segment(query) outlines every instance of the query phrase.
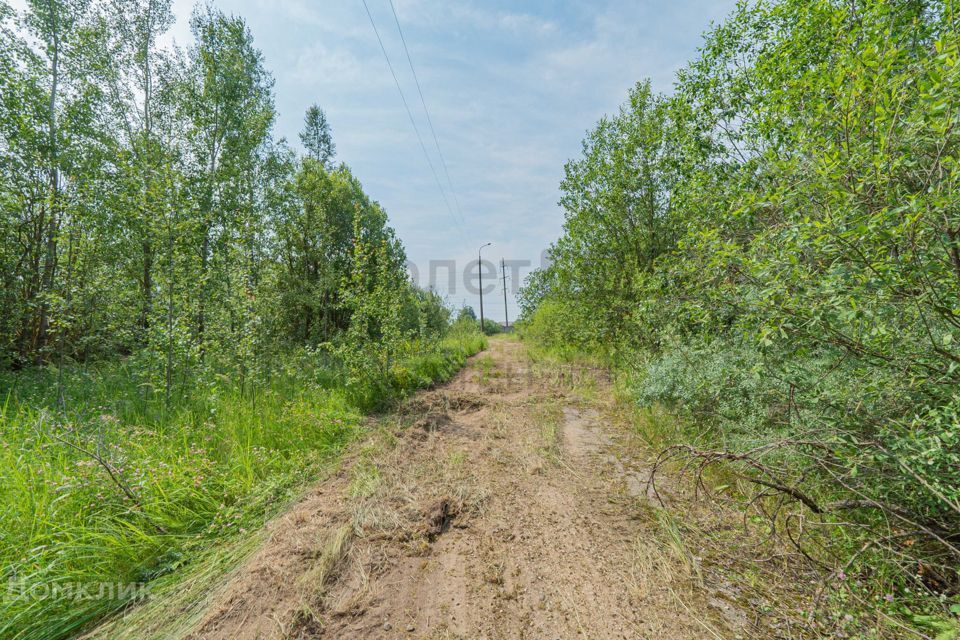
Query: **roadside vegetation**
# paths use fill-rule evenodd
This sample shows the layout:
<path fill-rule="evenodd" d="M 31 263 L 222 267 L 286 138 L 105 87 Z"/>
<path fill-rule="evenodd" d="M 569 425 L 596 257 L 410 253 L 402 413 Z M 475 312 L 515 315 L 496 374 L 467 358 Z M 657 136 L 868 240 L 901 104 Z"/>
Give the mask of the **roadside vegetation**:
<path fill-rule="evenodd" d="M 366 414 L 387 409 L 409 392 L 447 380 L 485 341 L 474 322 L 452 322 L 440 297 L 412 286 L 406 272 L 404 250 L 381 207 L 367 195 L 348 167 L 336 161 L 330 126 L 319 106 L 308 108 L 301 138 L 307 153 L 302 157 L 271 134 L 275 115 L 271 77 L 243 19 L 200 5 L 190 21 L 196 43 L 186 50 L 163 50 L 156 43 L 172 22 L 169 1 L 32 2 L 20 13 L 0 3 L 0 638 L 67 639 L 140 599 L 160 580 L 168 587 L 181 573 L 203 573 L 196 565 L 263 524 L 324 469 L 364 426 Z"/>
<path fill-rule="evenodd" d="M 628 398 L 638 410 L 671 415 L 668 428 L 650 438 L 662 451 L 655 465 L 688 468 L 692 483 L 713 469 L 738 483 L 749 523 L 821 575 L 810 625 L 832 637 L 958 637 L 960 537 L 960 333 L 960 220 L 958 216 L 960 68 L 960 16 L 952 2 L 852 2 L 783 0 L 745 3 L 707 35 L 697 58 L 679 72 L 672 95 L 656 95 L 648 82 L 638 83 L 618 112 L 602 119 L 584 140 L 582 156 L 568 162 L 561 192 L 566 218 L 564 234 L 550 249 L 552 265 L 531 275 L 521 295 L 523 337 L 564 358 L 587 353 L 612 365 Z"/>
<path fill-rule="evenodd" d="M 497 322 L 488 318 L 484 318 L 482 325 L 482 333 L 489 337 L 503 332 L 504 328 Z M 475 323 L 480 328 L 480 322 L 471 306 L 464 306 L 459 311 L 457 317 L 457 321 L 467 321 Z"/>

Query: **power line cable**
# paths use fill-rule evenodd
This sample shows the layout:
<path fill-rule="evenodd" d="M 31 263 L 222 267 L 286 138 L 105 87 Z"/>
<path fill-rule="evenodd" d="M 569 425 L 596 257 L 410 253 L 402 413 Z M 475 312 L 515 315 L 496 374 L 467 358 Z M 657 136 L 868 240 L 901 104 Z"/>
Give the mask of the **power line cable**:
<path fill-rule="evenodd" d="M 404 94 L 392 64 L 366 0 L 361 0 L 366 12 L 397 88 L 407 114 L 428 164 L 437 184 L 448 211 L 455 222 L 465 242 L 466 240 L 464 230 L 460 221 L 454 213 L 446 194 L 441 181 L 427 150 L 420 132 Z"/>
<path fill-rule="evenodd" d="M 451 179 L 446 161 L 441 149 L 436 132 L 429 113 L 418 77 L 414 67 L 410 53 L 398 17 L 393 0 L 388 0 L 392 11 L 410 69 L 414 78 L 421 102 L 438 154 L 439 158 L 459 215 L 462 221 L 466 222 L 453 184 Z"/>

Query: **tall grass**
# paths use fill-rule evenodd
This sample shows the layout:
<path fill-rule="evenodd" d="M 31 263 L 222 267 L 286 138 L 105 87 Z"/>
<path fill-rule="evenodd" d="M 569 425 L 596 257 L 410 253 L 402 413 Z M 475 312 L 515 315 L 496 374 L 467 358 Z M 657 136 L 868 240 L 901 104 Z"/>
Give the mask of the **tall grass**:
<path fill-rule="evenodd" d="M 172 575 L 220 541 L 249 533 L 290 500 L 298 487 L 334 460 L 345 444 L 360 431 L 364 411 L 329 369 L 309 369 L 299 362 L 244 392 L 226 376 L 181 397 L 168 409 L 161 394 L 145 391 L 134 370 L 122 363 L 69 371 L 67 412 L 55 411 L 52 395 L 54 372 L 38 370 L 0 379 L 0 638 L 45 640 L 69 637 L 144 596 L 160 577 Z M 452 331 L 442 342 L 419 346 L 413 355 L 395 366 L 388 383 L 361 395 L 374 398 L 379 406 L 414 389 L 448 379 L 484 342 L 478 332 Z"/>

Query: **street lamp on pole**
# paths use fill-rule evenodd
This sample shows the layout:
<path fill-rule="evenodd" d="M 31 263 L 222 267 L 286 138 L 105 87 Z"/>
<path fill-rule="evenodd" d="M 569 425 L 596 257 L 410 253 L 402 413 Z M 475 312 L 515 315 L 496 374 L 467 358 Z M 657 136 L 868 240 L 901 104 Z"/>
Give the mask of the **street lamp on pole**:
<path fill-rule="evenodd" d="M 480 293 L 480 323 L 481 333 L 484 333 L 484 321 L 483 298 L 482 268 L 482 260 L 481 253 L 483 248 L 492 245 L 492 242 L 488 242 L 480 247 L 478 250 L 479 287 Z"/>

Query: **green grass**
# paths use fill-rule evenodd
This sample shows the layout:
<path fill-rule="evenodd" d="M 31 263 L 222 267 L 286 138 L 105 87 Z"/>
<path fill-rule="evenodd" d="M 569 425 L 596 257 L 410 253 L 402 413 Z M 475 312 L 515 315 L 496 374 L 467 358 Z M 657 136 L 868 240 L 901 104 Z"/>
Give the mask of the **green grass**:
<path fill-rule="evenodd" d="M 161 395 L 145 389 L 132 369 L 120 362 L 84 370 L 71 370 L 67 376 L 67 413 L 56 412 L 51 396 L 54 371 L 27 371 L 0 381 L 0 638 L 16 640 L 50 640 L 71 637 L 155 589 L 170 588 L 180 575 L 204 574 L 203 559 L 219 557 L 210 550 L 247 537 L 293 498 L 306 481 L 317 476 L 361 430 L 364 409 L 328 370 L 304 371 L 300 365 L 242 392 L 227 376 L 180 396 L 168 411 Z M 381 407 L 416 389 L 448 380 L 486 342 L 477 332 L 453 331 L 440 344 L 422 345 L 394 367 L 388 382 L 367 393 Z"/>

